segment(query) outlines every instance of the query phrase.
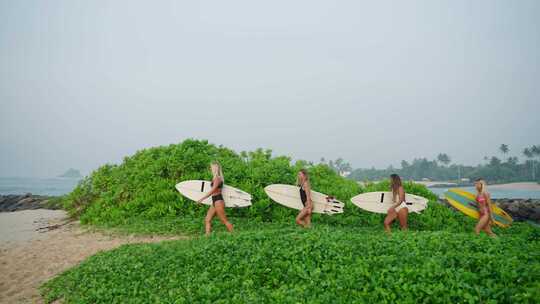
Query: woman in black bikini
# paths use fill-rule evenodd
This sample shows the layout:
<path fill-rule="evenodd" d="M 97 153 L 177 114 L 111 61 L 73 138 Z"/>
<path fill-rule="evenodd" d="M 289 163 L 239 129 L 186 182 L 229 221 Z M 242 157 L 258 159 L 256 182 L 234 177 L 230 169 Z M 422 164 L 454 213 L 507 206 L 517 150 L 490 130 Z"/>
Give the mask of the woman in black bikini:
<path fill-rule="evenodd" d="M 300 196 L 302 203 L 304 207 L 300 212 L 296 218 L 296 223 L 301 226 L 305 228 L 310 227 L 311 223 L 311 217 L 313 206 L 311 195 L 311 190 L 308 173 L 306 169 L 301 169 L 298 173 L 297 180 L 297 184 L 300 188 Z"/>
<path fill-rule="evenodd" d="M 224 182 L 224 179 L 221 167 L 217 162 L 213 162 L 210 167 L 213 175 L 210 191 L 197 202 L 200 203 L 212 195 L 212 206 L 208 210 L 207 214 L 205 218 L 205 231 L 208 236 L 211 232 L 211 223 L 213 218 L 217 215 L 222 222 L 226 227 L 229 232 L 233 232 L 233 225 L 229 222 L 227 218 L 224 210 L 225 206 L 224 200 L 222 194 L 222 190 Z"/>

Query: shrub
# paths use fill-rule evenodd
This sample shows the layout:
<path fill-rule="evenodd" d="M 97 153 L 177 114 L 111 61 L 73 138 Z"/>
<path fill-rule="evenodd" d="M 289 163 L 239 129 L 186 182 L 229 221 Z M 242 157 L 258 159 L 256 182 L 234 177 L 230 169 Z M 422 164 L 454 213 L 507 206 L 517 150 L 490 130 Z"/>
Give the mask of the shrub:
<path fill-rule="evenodd" d="M 79 184 L 65 199 L 64 206 L 72 216 L 79 217 L 83 223 L 111 226 L 131 225 L 135 222 L 162 221 L 174 218 L 186 218 L 188 226 L 192 227 L 193 218 L 202 218 L 208 208 L 197 205 L 178 193 L 174 187 L 180 181 L 194 179 L 210 179 L 209 165 L 212 160 L 217 160 L 222 164 L 227 184 L 251 193 L 253 198 L 253 205 L 248 208 L 226 210 L 230 218 L 243 218 L 258 222 L 291 222 L 298 212 L 273 202 L 264 192 L 264 187 L 271 184 L 279 183 L 292 184 L 296 179 L 296 172 L 303 167 L 309 167 L 313 189 L 334 196 L 346 204 L 345 213 L 332 216 L 314 215 L 313 222 L 339 226 L 347 226 L 351 225 L 381 227 L 384 215 L 369 213 L 358 208 L 350 202 L 350 198 L 360 193 L 375 191 L 389 191 L 389 182 L 385 181 L 360 187 L 356 182 L 341 177 L 325 164 L 312 165 L 304 161 L 292 163 L 290 158 L 283 156 L 273 156 L 270 150 L 259 149 L 251 152 L 243 152 L 239 154 L 227 148 L 210 144 L 206 141 L 189 139 L 179 144 L 145 149 L 125 158 L 121 164 L 115 165 L 107 164 L 97 169 L 84 179 Z M 438 203 L 436 195 L 422 185 L 406 182 L 404 186 L 406 192 L 426 197 L 430 200 L 429 208 L 420 214 L 410 214 L 410 229 L 423 230 L 433 230 L 468 231 L 474 225 L 474 221 Z"/>
<path fill-rule="evenodd" d="M 279 221 L 292 216 L 297 212 L 275 204 L 264 194 L 264 187 L 270 184 L 279 183 L 293 184 L 296 178 L 296 172 L 302 167 L 308 166 L 313 177 L 313 188 L 319 191 L 331 194 L 345 201 L 359 192 L 359 188 L 356 182 L 342 178 L 325 165 L 310 166 L 302 161 L 292 164 L 290 158 L 282 156 L 272 157 L 271 151 L 259 149 L 255 151 L 238 154 L 229 149 L 210 144 L 206 141 L 188 140 L 178 144 L 142 150 L 127 158 L 119 165 L 105 165 L 91 173 L 89 177 L 85 178 L 66 199 L 65 208 L 74 216 L 80 216 L 82 223 L 96 223 L 123 224 L 127 218 L 158 219 L 169 216 L 203 216 L 207 208 L 198 206 L 179 194 L 174 187 L 179 181 L 195 179 L 210 179 L 209 165 L 212 160 L 218 160 L 223 168 L 227 184 L 239 188 L 253 195 L 253 207 L 240 209 L 228 209 L 229 215 L 233 217 L 248 217 L 254 220 L 265 221 Z"/>

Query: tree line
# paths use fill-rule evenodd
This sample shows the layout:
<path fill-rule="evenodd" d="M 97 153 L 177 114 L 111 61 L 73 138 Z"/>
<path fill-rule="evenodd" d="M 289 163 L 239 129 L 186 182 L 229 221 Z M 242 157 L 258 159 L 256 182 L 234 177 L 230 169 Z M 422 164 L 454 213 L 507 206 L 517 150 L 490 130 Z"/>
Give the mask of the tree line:
<path fill-rule="evenodd" d="M 517 156 L 509 156 L 510 149 L 508 144 L 501 144 L 498 149 L 499 156 L 485 156 L 482 163 L 476 166 L 469 166 L 452 163 L 451 157 L 445 153 L 439 153 L 436 158 L 431 160 L 426 158 L 416 158 L 411 161 L 401 160 L 401 168 L 394 168 L 392 165 L 385 169 L 368 168 L 352 169 L 349 163 L 340 158 L 335 161 L 326 162 L 323 158 L 321 162 L 328 164 L 334 170 L 341 173 L 346 172 L 350 172 L 348 177 L 352 179 L 361 181 L 370 180 L 379 180 L 387 178 L 390 174 L 395 173 L 399 174 L 402 178 L 407 179 L 419 180 L 426 179 L 444 181 L 459 181 L 468 179 L 473 181 L 475 178 L 482 177 L 491 182 L 540 181 L 540 145 L 533 145 L 522 150 L 521 155 L 525 158 L 521 161 Z"/>

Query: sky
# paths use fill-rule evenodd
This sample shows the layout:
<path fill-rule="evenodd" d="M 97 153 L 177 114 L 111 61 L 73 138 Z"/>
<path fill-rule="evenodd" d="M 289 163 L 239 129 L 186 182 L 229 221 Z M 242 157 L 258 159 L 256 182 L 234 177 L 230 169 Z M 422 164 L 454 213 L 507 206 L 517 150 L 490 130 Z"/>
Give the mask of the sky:
<path fill-rule="evenodd" d="M 425 1 L 159 1 L 15 1 L 0 0 L 0 176 L 55 176 L 72 167 L 87 173 L 105 163 L 116 163 L 140 149 L 180 142 L 188 138 L 206 139 L 238 151 L 269 148 L 276 154 L 314 161 L 341 157 L 356 167 L 385 167 L 418 157 L 434 158 L 440 151 L 449 154 L 454 163 L 479 164 L 485 155 L 498 155 L 499 144 L 509 144 L 512 155 L 518 155 L 525 146 L 540 144 L 540 1 L 516 1 L 471 0 Z"/>

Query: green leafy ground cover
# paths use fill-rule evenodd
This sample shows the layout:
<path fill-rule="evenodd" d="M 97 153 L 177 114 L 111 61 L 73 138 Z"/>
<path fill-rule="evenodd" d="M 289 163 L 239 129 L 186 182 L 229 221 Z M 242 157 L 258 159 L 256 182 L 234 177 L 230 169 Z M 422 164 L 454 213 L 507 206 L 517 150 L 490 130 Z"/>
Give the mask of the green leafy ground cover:
<path fill-rule="evenodd" d="M 336 227 L 324 225 L 308 230 L 289 228 L 264 227 L 231 235 L 220 233 L 208 238 L 203 237 L 185 241 L 172 241 L 159 244 L 125 245 L 115 250 L 98 254 L 45 284 L 43 291 L 48 302 L 61 297 L 67 303 L 361 303 L 533 303 L 540 298 L 540 240 L 538 231 L 524 224 L 510 233 L 496 239 L 446 231 L 395 233 L 390 236 L 372 229 Z"/>
<path fill-rule="evenodd" d="M 192 234 L 192 240 L 143 245 L 128 245 L 91 257 L 81 264 L 46 283 L 41 289 L 48 302 L 61 298 L 68 303 L 149 303 L 244 302 L 323 303 L 380 302 L 431 303 L 435 302 L 502 303 L 535 302 L 540 296 L 540 228 L 519 222 L 508 229 L 494 229 L 501 236 L 495 240 L 472 234 L 475 221 L 436 202 L 436 196 L 423 186 L 405 183 L 405 191 L 430 198 L 429 208 L 420 214 L 411 214 L 409 233 L 398 232 L 388 236 L 381 231 L 384 216 L 361 211 L 349 202 L 350 197 L 362 192 L 388 190 L 388 183 L 371 184 L 362 189 L 354 181 L 343 179 L 325 165 L 310 165 L 304 162 L 291 163 L 289 158 L 281 156 L 275 157 L 263 150 L 238 154 L 231 150 L 209 144 L 205 141 L 188 140 L 180 144 L 143 150 L 125 159 L 121 165 L 105 165 L 86 178 L 63 202 L 66 209 L 90 226 L 133 233 Z M 196 205 L 177 193 L 173 186 L 181 180 L 210 178 L 207 165 L 216 158 L 222 163 L 228 184 L 250 192 L 253 196 L 253 206 L 245 209 L 226 209 L 237 231 L 232 235 L 227 234 L 216 219 L 215 225 L 216 234 L 208 238 L 201 237 L 206 207 Z M 314 189 L 335 196 L 346 203 L 345 213 L 333 216 L 314 215 L 314 229 L 304 230 L 294 226 L 296 212 L 271 202 L 263 191 L 264 186 L 274 183 L 293 183 L 298 168 L 309 166 Z"/>

